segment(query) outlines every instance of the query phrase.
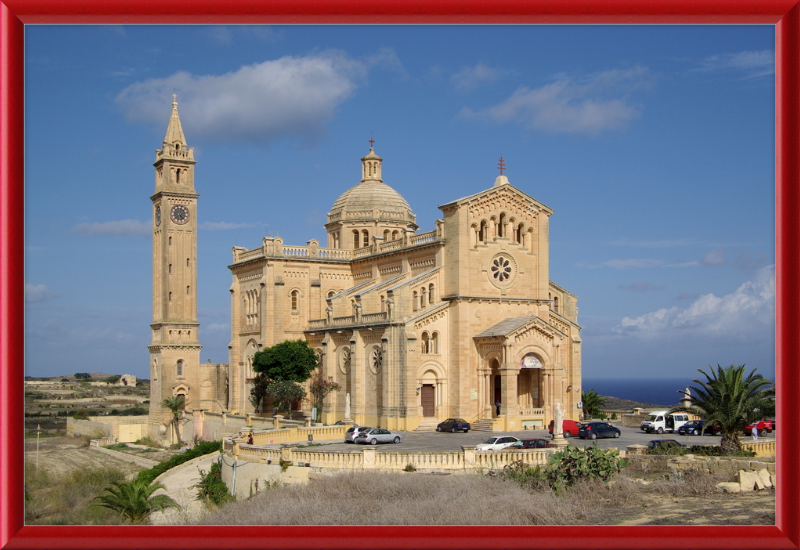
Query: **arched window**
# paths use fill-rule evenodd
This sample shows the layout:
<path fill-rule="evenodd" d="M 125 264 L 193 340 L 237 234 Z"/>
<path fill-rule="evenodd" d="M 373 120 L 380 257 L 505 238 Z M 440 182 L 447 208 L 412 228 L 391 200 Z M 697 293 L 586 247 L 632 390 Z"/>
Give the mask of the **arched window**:
<path fill-rule="evenodd" d="M 189 268 L 190 266 L 190 258 L 187 258 L 186 261 L 186 267 Z"/>
<path fill-rule="evenodd" d="M 482 220 L 480 224 L 479 235 L 478 241 L 485 244 L 488 239 L 488 223 L 486 220 Z"/>
<path fill-rule="evenodd" d="M 386 312 L 386 305 L 385 296 L 381 295 L 380 298 L 380 311 L 382 312 Z"/>
<path fill-rule="evenodd" d="M 388 241 L 390 238 L 390 232 L 387 228 L 383 233 L 384 241 Z"/>
<path fill-rule="evenodd" d="M 168 301 L 171 302 L 172 300 L 172 292 L 169 292 L 168 297 Z"/>
<path fill-rule="evenodd" d="M 438 335 L 439 337 L 438 332 L 433 332 L 431 338 L 429 346 L 429 353 L 436 354 L 440 353 L 439 352 L 438 345 L 438 339 L 439 341 Z"/>
<path fill-rule="evenodd" d="M 172 237 L 170 237 L 172 236 L 168 237 L 168 245 L 171 246 L 172 242 Z"/>
<path fill-rule="evenodd" d="M 353 245 L 354 249 L 360 248 L 359 240 L 360 238 L 360 234 L 358 230 L 353 230 Z"/>
<path fill-rule="evenodd" d="M 186 288 L 186 295 L 189 295 L 190 293 L 190 286 L 187 285 Z"/>
<path fill-rule="evenodd" d="M 553 308 L 556 313 L 560 312 L 559 311 L 559 301 L 557 296 L 553 298 Z"/>
<path fill-rule="evenodd" d="M 497 236 L 500 237 L 506 236 L 504 230 L 505 228 L 506 218 L 505 214 L 501 214 L 499 220 L 497 230 Z"/>
<path fill-rule="evenodd" d="M 420 307 L 422 308 L 426 307 L 426 303 L 427 289 L 423 286 L 420 291 Z"/>
<path fill-rule="evenodd" d="M 364 247 L 369 245 L 369 233 L 366 229 L 364 230 L 363 231 L 363 242 L 362 246 L 364 246 Z"/>
<path fill-rule="evenodd" d="M 392 240 L 397 240 L 398 238 L 398 230 L 397 232 L 396 230 L 392 232 Z"/>
<path fill-rule="evenodd" d="M 429 349 L 430 339 L 429 335 L 427 332 L 423 332 L 421 338 L 421 354 L 427 354 L 429 353 Z"/>
<path fill-rule="evenodd" d="M 183 376 L 183 360 L 178 360 L 176 366 L 176 374 L 179 378 Z"/>
<path fill-rule="evenodd" d="M 299 291 L 297 290 L 292 290 L 291 293 L 291 308 L 293 312 L 298 311 L 298 305 Z"/>
<path fill-rule="evenodd" d="M 176 183 L 179 184 L 180 184 L 181 176 L 181 170 L 179 169 L 177 170 L 176 171 Z M 176 146 L 176 151 L 177 151 L 179 146 Z"/>
<path fill-rule="evenodd" d="M 326 294 L 327 298 L 329 298 L 333 297 L 336 293 L 336 291 L 335 290 L 331 290 Z"/>
<path fill-rule="evenodd" d="M 419 308 L 419 297 L 417 291 L 413 291 L 413 311 L 417 311 Z"/>
<path fill-rule="evenodd" d="M 430 304 L 432 304 L 435 302 L 434 293 L 434 283 L 430 283 L 428 289 L 428 299 Z"/>

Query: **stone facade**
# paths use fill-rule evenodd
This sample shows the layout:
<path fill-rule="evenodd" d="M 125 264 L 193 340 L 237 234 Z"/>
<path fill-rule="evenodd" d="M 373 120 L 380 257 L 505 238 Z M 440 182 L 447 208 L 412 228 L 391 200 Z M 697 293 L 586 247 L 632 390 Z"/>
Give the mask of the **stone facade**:
<path fill-rule="evenodd" d="M 151 427 L 165 435 L 169 412 L 160 405 L 166 397 L 185 395 L 187 409 L 244 414 L 254 411 L 249 399 L 253 379 L 252 360 L 257 351 L 289 339 L 305 339 L 316 350 L 325 377 L 332 377 L 343 389 L 326 397 L 321 419 L 327 425 L 344 418 L 346 395 L 350 396 L 352 420 L 359 424 L 407 431 L 454 416 L 506 431 L 548 425 L 556 402 L 563 405 L 566 418 L 578 419 L 581 384 L 581 343 L 576 296 L 549 280 L 549 220 L 554 211 L 513 186 L 502 173 L 490 188 L 440 206 L 443 215 L 432 230 L 420 234 L 409 202 L 382 180 L 382 161 L 372 147 L 362 159 L 362 181 L 344 192 L 333 204 L 326 224 L 327 248 L 314 239 L 301 246 L 286 245 L 280 237 L 264 237 L 257 248 L 232 247 L 231 340 L 228 365 L 200 365 L 196 297 L 197 195 L 194 188 L 194 150 L 186 146 L 175 101 L 164 142 L 156 154 L 156 192 L 153 197 L 153 312 L 151 355 Z"/>
<path fill-rule="evenodd" d="M 346 394 L 351 396 L 351 418 L 358 424 L 406 430 L 454 416 L 472 421 L 487 420 L 493 428 L 509 430 L 548 425 L 555 403 L 562 402 L 568 418 L 578 419 L 581 383 L 581 343 L 575 295 L 549 280 L 549 219 L 554 211 L 512 186 L 507 177 L 500 175 L 491 188 L 441 206 L 442 215 L 431 232 L 417 233 L 416 219 L 404 198 L 382 181 L 382 159 L 371 149 L 362 160 L 362 180 L 336 200 L 328 216 L 326 249 L 313 239 L 304 246 L 288 246 L 279 238 L 265 237 L 256 249 L 233 247 L 231 296 L 230 409 L 249 412 L 253 356 L 259 350 L 288 339 L 305 339 L 317 351 L 324 372 L 344 389 L 327 397 L 321 420 L 328 424 L 344 418 Z"/>

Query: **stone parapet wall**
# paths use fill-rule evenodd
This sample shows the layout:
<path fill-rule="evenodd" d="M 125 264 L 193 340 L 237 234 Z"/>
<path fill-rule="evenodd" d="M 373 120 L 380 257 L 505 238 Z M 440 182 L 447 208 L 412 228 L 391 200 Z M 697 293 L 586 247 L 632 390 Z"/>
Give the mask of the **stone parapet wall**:
<path fill-rule="evenodd" d="M 766 440 L 764 441 L 760 441 L 749 443 L 743 443 L 742 448 L 747 451 L 755 452 L 757 457 L 776 457 L 776 440 Z"/>
<path fill-rule="evenodd" d="M 388 471 L 400 471 L 410 464 L 418 471 L 462 473 L 472 473 L 479 470 L 489 470 L 500 469 L 516 461 L 520 461 L 533 465 L 547 465 L 554 449 L 522 451 L 476 451 L 474 447 L 466 446 L 460 451 L 426 452 L 377 452 L 376 448 L 369 446 L 358 450 L 335 452 L 326 452 L 288 447 L 277 449 L 244 444 L 237 440 L 227 439 L 223 445 L 223 453 L 228 458 L 247 463 L 278 464 L 282 461 L 290 462 L 294 465 L 308 465 L 317 471 L 383 470 Z"/>

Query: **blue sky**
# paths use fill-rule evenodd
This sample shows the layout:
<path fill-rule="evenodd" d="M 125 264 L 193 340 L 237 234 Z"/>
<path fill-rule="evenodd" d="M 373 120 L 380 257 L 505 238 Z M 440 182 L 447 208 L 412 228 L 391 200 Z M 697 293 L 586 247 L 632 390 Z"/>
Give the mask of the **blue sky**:
<path fill-rule="evenodd" d="M 147 376 L 151 291 L 151 203 L 154 150 L 161 147 L 175 91 L 184 131 L 197 160 L 196 189 L 199 194 L 198 293 L 202 361 L 227 362 L 231 246 L 255 248 L 265 234 L 282 236 L 287 244 L 304 244 L 313 237 L 325 243 L 324 218 L 337 196 L 360 180 L 360 159 L 368 150 L 370 134 L 383 159 L 383 180 L 408 199 L 422 231 L 432 230 L 442 204 L 493 186 L 501 154 L 511 183 L 556 211 L 550 219 L 551 280 L 577 294 L 583 341 L 585 378 L 693 378 L 709 364 L 746 364 L 771 378 L 774 374 L 774 150 L 774 30 L 773 26 L 37 26 L 26 26 L 26 375 L 42 376 L 99 371 Z"/>

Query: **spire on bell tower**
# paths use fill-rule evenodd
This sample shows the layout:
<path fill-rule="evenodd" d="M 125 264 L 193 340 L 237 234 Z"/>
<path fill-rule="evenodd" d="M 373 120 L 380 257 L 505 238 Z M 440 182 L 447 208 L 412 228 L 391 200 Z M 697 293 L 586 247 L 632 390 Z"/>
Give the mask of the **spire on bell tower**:
<path fill-rule="evenodd" d="M 361 182 L 372 181 L 382 182 L 381 175 L 381 163 L 383 159 L 377 155 L 374 151 L 373 145 L 375 140 L 371 137 L 369 141 L 370 143 L 370 150 L 368 154 L 361 159 L 362 163 L 362 178 Z"/>
<path fill-rule="evenodd" d="M 182 149 L 186 150 L 186 142 L 179 116 L 177 106 L 177 94 L 173 93 L 172 111 L 163 145 L 165 150 L 172 147 L 179 151 Z"/>

